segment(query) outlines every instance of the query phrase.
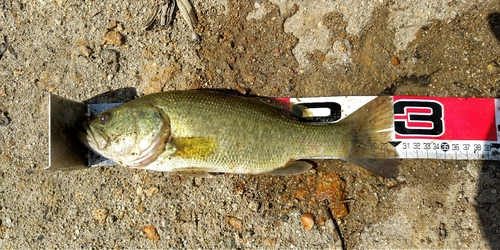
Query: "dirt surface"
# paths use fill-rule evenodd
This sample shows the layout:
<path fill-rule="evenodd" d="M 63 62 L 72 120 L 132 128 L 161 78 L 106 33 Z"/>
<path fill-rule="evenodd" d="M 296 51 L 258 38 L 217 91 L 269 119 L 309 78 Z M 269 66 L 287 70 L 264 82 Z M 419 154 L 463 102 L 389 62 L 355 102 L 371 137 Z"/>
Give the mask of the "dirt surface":
<path fill-rule="evenodd" d="M 500 96 L 500 5 L 496 0 L 470 1 L 342 1 L 311 3 L 307 1 L 197 1 L 193 3 L 199 22 L 197 29 L 201 41 L 191 41 L 188 27 L 177 10 L 172 27 L 164 28 L 156 25 L 145 31 L 143 24 L 152 11 L 155 1 L 3 0 L 0 6 L 0 248 L 205 248 L 340 248 L 355 249 L 378 248 L 500 248 L 500 165 L 496 162 L 417 160 L 402 160 L 398 186 L 342 161 L 317 161 L 317 167 L 306 174 L 289 177 L 235 175 L 222 174 L 206 179 L 184 175 L 110 167 L 95 168 L 70 172 L 54 172 L 42 170 L 48 165 L 47 91 L 81 102 L 107 91 L 128 88 L 138 95 L 177 89 L 208 88 L 247 88 L 257 95 L 294 97 L 384 94 L 483 97 Z M 329 203 L 321 200 L 325 179 L 345 203 Z M 316 222 L 312 230 L 305 230 L 300 217 L 305 213 L 312 213 Z M 342 212 L 339 204 L 347 204 L 348 215 L 334 220 L 330 211 Z M 131 98 L 126 96 L 109 94 L 107 98 L 113 101 Z"/>

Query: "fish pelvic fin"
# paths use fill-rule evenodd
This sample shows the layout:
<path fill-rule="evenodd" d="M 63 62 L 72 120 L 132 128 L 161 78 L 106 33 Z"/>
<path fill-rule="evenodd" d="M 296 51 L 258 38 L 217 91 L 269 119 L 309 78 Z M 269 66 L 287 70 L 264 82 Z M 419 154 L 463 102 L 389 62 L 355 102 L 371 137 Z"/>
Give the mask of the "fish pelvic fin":
<path fill-rule="evenodd" d="M 385 178 L 395 178 L 398 173 L 398 167 L 400 160 L 394 158 L 399 158 L 395 148 L 389 143 L 392 139 L 392 133 L 394 129 L 394 119 L 393 102 L 391 96 L 379 96 L 356 111 L 337 124 L 345 127 L 343 128 L 351 134 L 350 146 L 348 146 L 346 154 L 341 158 L 347 161 L 362 167 L 375 174 Z"/>
<path fill-rule="evenodd" d="M 192 177 L 207 178 L 211 178 L 214 176 L 209 173 L 210 169 L 205 168 L 193 167 L 188 167 L 186 168 L 179 168 L 175 169 L 175 172 L 185 174 Z"/>

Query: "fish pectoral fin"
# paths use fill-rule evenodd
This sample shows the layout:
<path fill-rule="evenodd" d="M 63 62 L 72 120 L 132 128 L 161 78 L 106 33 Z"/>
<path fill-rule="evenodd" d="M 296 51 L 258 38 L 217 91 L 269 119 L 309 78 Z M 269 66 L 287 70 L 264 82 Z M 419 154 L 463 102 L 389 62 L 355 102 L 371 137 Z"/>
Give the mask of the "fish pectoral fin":
<path fill-rule="evenodd" d="M 174 137 L 170 143 L 175 146 L 176 150 L 173 156 L 184 158 L 195 159 L 203 159 L 210 156 L 216 149 L 217 145 L 213 138 L 199 137 L 184 137 L 176 138 Z"/>
<path fill-rule="evenodd" d="M 300 174 L 306 172 L 312 168 L 314 166 L 310 163 L 305 161 L 290 160 L 286 165 L 282 167 L 265 173 L 265 174 L 274 175 L 283 175 L 281 176 Z"/>
<path fill-rule="evenodd" d="M 211 178 L 214 176 L 209 173 L 208 172 L 209 169 L 203 168 L 193 167 L 191 168 L 181 168 L 175 169 L 175 172 L 188 175 L 193 177 L 206 178 Z"/>

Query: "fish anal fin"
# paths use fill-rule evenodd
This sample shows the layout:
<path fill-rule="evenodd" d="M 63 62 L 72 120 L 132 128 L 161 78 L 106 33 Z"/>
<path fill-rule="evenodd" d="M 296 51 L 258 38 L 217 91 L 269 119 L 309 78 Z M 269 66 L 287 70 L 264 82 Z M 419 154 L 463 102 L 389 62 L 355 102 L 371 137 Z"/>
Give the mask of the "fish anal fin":
<path fill-rule="evenodd" d="M 354 164 L 358 165 L 374 174 L 384 178 L 396 178 L 398 173 L 398 166 L 401 159 L 385 159 L 363 158 L 347 158 L 345 160 Z"/>
<path fill-rule="evenodd" d="M 312 168 L 314 166 L 310 163 L 305 161 L 301 161 L 291 160 L 284 166 L 276 169 L 269 172 L 264 173 L 266 174 L 273 175 L 280 175 L 282 176 L 300 174 L 306 172 Z"/>

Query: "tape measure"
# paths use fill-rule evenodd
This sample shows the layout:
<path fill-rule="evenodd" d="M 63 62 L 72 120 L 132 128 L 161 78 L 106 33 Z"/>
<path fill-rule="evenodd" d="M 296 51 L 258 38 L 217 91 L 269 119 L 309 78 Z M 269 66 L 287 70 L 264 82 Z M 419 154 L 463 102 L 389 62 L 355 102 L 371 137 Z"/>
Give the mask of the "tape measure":
<path fill-rule="evenodd" d="M 385 157 L 404 158 L 458 160 L 500 160 L 500 140 L 498 131 L 500 130 L 500 99 L 488 98 L 465 98 L 431 97 L 401 96 L 393 96 L 394 110 L 394 129 L 390 145 L 396 148 L 398 155 Z M 341 97 L 289 98 L 277 98 L 281 102 L 288 102 L 293 115 L 304 121 L 317 122 L 336 122 L 347 116 L 375 98 L 375 96 L 347 96 Z"/>

